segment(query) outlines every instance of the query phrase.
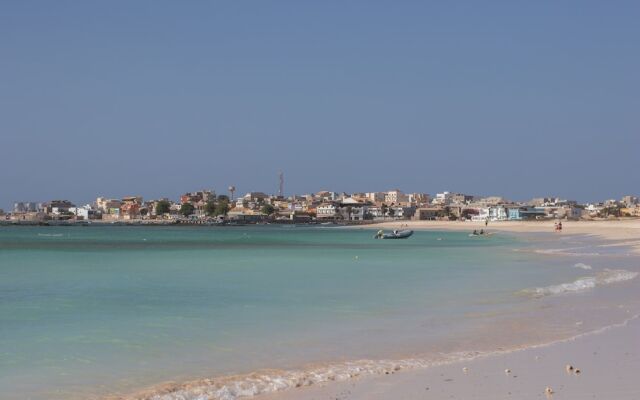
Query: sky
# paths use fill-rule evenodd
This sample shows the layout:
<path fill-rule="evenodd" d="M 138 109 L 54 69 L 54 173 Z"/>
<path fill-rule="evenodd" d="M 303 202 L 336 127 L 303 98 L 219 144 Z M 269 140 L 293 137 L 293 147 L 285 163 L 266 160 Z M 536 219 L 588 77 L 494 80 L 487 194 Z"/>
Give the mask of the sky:
<path fill-rule="evenodd" d="M 141 195 L 146 198 L 177 197 L 182 193 L 207 188 L 223 194 L 230 184 L 240 193 L 251 191 L 277 192 L 279 170 L 285 173 L 285 194 L 299 194 L 324 190 L 353 192 L 399 190 L 434 194 L 445 190 L 480 195 L 501 195 L 518 201 L 546 195 L 591 202 L 640 192 L 640 1 L 577 1 L 397 2 L 381 1 L 263 2 L 89 1 L 8 1 L 0 3 L 0 208 L 10 209 L 13 201 L 44 201 L 63 198 L 82 204 L 101 196 Z"/>

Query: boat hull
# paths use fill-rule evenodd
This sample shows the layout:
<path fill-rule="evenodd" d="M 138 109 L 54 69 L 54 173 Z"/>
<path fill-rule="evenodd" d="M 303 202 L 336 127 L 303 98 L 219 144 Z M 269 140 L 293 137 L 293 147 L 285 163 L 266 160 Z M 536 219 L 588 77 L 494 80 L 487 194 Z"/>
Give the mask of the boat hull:
<path fill-rule="evenodd" d="M 396 233 L 389 233 L 383 234 L 378 237 L 381 239 L 404 239 L 408 238 L 414 234 L 413 230 L 404 230 Z"/>

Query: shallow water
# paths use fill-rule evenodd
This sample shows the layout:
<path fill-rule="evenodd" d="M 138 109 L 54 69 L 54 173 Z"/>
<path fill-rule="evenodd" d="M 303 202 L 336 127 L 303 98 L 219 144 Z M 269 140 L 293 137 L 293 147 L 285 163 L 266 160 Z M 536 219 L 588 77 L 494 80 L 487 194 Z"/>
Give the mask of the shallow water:
<path fill-rule="evenodd" d="M 0 227 L 0 386 L 6 399 L 42 398 L 63 399 L 127 393 L 168 380 L 178 381 L 249 372 L 266 368 L 295 369 L 310 364 L 337 363 L 360 359 L 397 359 L 409 356 L 434 357 L 447 353 L 553 339 L 618 321 L 635 304 L 627 293 L 638 279 L 625 280 L 610 277 L 630 276 L 637 271 L 636 260 L 619 248 L 599 247 L 599 241 L 568 237 L 495 235 L 485 238 L 470 238 L 466 232 L 417 232 L 410 239 L 399 241 L 373 240 L 370 230 L 282 226 L 222 227 Z M 620 310 L 606 318 L 590 319 L 593 308 L 584 298 L 598 299 L 599 306 Z M 533 335 L 526 320 L 544 315 L 545 327 Z M 500 339 L 492 333 L 500 326 L 510 326 Z M 562 318 L 570 308 L 572 319 Z M 605 269 L 621 271 L 616 276 Z"/>

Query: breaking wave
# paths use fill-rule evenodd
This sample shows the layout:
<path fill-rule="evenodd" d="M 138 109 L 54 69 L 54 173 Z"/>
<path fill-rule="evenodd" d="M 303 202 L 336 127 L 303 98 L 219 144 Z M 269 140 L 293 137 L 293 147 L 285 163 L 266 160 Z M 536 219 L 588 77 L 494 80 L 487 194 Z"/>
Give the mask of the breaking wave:
<path fill-rule="evenodd" d="M 586 270 L 591 270 L 592 268 L 592 266 L 587 264 L 581 263 L 576 263 L 575 265 L 574 263 L 574 268 L 578 268 Z"/>
<path fill-rule="evenodd" d="M 545 249 L 539 249 L 533 250 L 534 253 L 546 255 L 574 256 L 600 256 L 600 253 L 594 252 L 585 252 L 577 251 L 575 250 L 587 249 L 584 247 L 574 247 L 572 248 Z"/>
<path fill-rule="evenodd" d="M 416 358 L 393 360 L 360 360 L 333 364 L 302 370 L 267 370 L 244 375 L 228 376 L 212 379 L 204 379 L 182 384 L 168 384 L 160 387 L 156 387 L 145 393 L 141 393 L 125 398 L 131 400 L 234 400 L 301 387 L 314 385 L 333 381 L 337 382 L 364 376 L 381 375 L 388 375 L 403 370 L 422 368 L 447 364 L 458 361 L 470 360 L 475 358 L 492 354 L 488 352 L 464 352 L 450 354 L 438 360 L 431 360 Z"/>
<path fill-rule="evenodd" d="M 566 338 L 544 343 L 520 346 L 509 349 L 486 351 L 461 352 L 444 355 L 439 359 L 412 358 L 395 360 L 362 360 L 332 364 L 303 370 L 265 370 L 249 374 L 197 380 L 181 384 L 172 383 L 154 387 L 146 391 L 125 397 L 126 400 L 235 400 L 263 394 L 273 393 L 295 388 L 331 382 L 344 381 L 358 377 L 393 374 L 398 371 L 432 367 L 525 350 L 547 347 L 558 343 L 569 342 L 588 336 L 600 334 L 612 329 L 627 326 L 630 321 L 637 319 L 640 315 L 634 315 L 621 322 Z"/>
<path fill-rule="evenodd" d="M 566 293 L 579 292 L 591 289 L 600 286 L 630 280 L 637 277 L 639 273 L 626 270 L 616 270 L 606 269 L 594 276 L 581 278 L 573 282 L 530 289 L 527 289 L 523 292 L 539 297 L 551 295 L 556 295 Z"/>

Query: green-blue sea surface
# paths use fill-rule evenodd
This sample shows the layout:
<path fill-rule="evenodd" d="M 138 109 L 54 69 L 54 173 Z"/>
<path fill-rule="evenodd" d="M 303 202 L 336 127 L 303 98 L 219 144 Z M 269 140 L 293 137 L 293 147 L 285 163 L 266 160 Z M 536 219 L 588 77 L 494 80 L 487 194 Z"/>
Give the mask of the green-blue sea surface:
<path fill-rule="evenodd" d="M 530 246 L 517 238 L 498 234 L 485 238 L 472 238 L 466 233 L 442 232 L 417 232 L 408 240 L 374 240 L 372 230 L 297 226 L 205 227 L 138 227 L 94 226 L 86 227 L 0 227 L 0 398 L 71 398 L 97 394 L 123 393 L 158 382 L 254 371 L 263 368 L 293 368 L 306 363 L 402 355 L 437 346 L 476 323 L 469 315 L 505 311 L 525 301 L 514 293 L 527 288 L 574 280 L 577 271 L 515 249 Z"/>

